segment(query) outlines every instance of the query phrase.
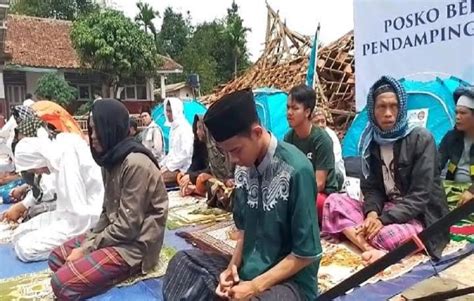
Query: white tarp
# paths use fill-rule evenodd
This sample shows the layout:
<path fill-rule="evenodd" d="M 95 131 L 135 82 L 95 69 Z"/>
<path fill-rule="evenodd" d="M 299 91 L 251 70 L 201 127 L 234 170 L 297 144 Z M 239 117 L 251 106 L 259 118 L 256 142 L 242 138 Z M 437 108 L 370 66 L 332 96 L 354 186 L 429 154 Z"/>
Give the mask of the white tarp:
<path fill-rule="evenodd" d="M 365 105 L 367 93 L 371 85 L 382 75 L 390 75 L 396 78 L 408 77 L 412 79 L 429 80 L 438 75 L 452 75 L 474 84 L 474 0 L 457 1 L 443 0 L 355 0 L 354 5 L 356 81 L 356 103 L 357 111 L 361 111 Z"/>

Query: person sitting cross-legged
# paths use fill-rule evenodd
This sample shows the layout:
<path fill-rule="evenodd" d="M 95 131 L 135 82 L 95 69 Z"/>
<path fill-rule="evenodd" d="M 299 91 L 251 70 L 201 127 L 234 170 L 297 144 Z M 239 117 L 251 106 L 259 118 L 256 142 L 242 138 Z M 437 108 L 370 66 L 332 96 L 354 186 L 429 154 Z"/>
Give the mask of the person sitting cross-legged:
<path fill-rule="evenodd" d="M 368 264 L 372 263 L 389 251 L 394 249 L 426 228 L 430 226 L 449 212 L 446 196 L 440 180 L 439 158 L 433 136 L 425 128 L 409 126 L 407 118 L 407 95 L 402 85 L 396 80 L 385 75 L 373 85 L 368 94 L 367 104 L 369 123 L 361 138 L 362 171 L 363 175 L 360 186 L 364 198 L 363 202 L 351 198 L 345 194 L 332 194 L 326 201 L 323 212 L 322 233 L 337 236 L 342 234 L 363 251 L 362 258 Z M 429 238 L 426 248 L 433 258 L 439 259 L 444 248 L 449 241 L 449 228 Z"/>
<path fill-rule="evenodd" d="M 193 144 L 194 136 L 191 125 L 189 124 L 184 115 L 184 109 L 182 101 L 177 98 L 166 98 L 164 102 L 164 108 L 166 112 L 166 125 L 170 127 L 169 138 L 169 153 L 162 159 L 160 163 L 162 167 L 163 177 L 166 185 L 171 187 L 173 186 L 177 186 L 177 177 L 180 172 L 185 172 L 190 168 L 193 152 Z"/>
<path fill-rule="evenodd" d="M 219 297 L 234 300 L 315 300 L 317 296 L 317 273 L 322 252 L 319 236 L 314 201 L 316 194 L 316 182 L 311 164 L 297 148 L 285 142 L 280 142 L 259 124 L 254 98 L 251 90 L 241 90 L 225 96 L 211 106 L 204 117 L 204 123 L 220 148 L 229 153 L 231 160 L 237 165 L 235 173 L 236 190 L 233 201 L 233 213 L 235 225 L 238 230 L 236 246 L 232 258 L 208 253 L 198 250 L 179 251 L 170 262 L 164 280 L 163 289 L 165 300 L 171 301 L 184 300 L 213 300 Z"/>
<path fill-rule="evenodd" d="M 23 185 L 16 187 L 10 192 L 10 196 L 17 202 L 4 213 L 3 218 L 8 221 L 17 222 L 22 218 L 22 223 L 42 213 L 55 210 L 57 198 L 54 176 L 50 174 L 35 175 L 33 172 L 22 172 L 22 178 L 26 181 Z M 15 130 L 18 141 L 27 137 L 40 137 L 47 138 L 55 136 L 48 131 L 45 124 L 38 117 L 34 116 L 25 118 L 18 126 Z"/>
<path fill-rule="evenodd" d="M 323 129 L 312 124 L 312 114 L 315 106 L 316 98 L 316 94 L 313 89 L 305 85 L 300 85 L 292 88 L 289 93 L 287 108 L 287 117 L 291 130 L 284 136 L 284 141 L 294 145 L 306 155 L 307 159 L 311 162 L 315 174 L 318 194 L 315 200 L 317 208 L 318 220 L 321 220 L 323 205 L 328 195 L 338 191 L 338 184 L 336 175 L 335 160 L 333 149 L 333 143 L 327 132 Z"/>
<path fill-rule="evenodd" d="M 27 222 L 21 224 L 15 230 L 13 240 L 17 257 L 24 262 L 46 260 L 51 251 L 73 237 L 82 234 L 95 225 L 99 218 L 104 194 L 103 183 L 100 169 L 94 161 L 88 145 L 78 134 L 62 133 L 52 139 L 45 137 L 25 137 L 20 140 L 15 149 L 15 164 L 17 172 L 29 172 L 38 175 L 49 174 L 52 178 L 52 185 L 57 193 L 56 209 L 36 216 Z"/>
<path fill-rule="evenodd" d="M 51 282 L 54 293 L 59 300 L 81 300 L 98 294 L 107 290 L 115 284 L 137 273 L 147 273 L 157 264 L 163 241 L 168 207 L 168 198 L 156 157 L 140 143 L 129 137 L 129 112 L 121 102 L 111 99 L 104 99 L 95 103 L 89 118 L 89 133 L 94 160 L 103 168 L 104 175 L 105 195 L 102 213 L 99 220 L 92 229 L 83 235 L 68 241 L 51 253 L 48 264 L 54 273 Z"/>
<path fill-rule="evenodd" d="M 459 183 L 471 183 L 471 186 L 460 196 L 459 205 L 474 199 L 474 86 L 458 88 L 453 95 L 456 101 L 456 125 L 454 129 L 448 132 L 442 140 L 440 144 L 439 152 L 441 157 L 440 164 L 441 169 L 447 168 L 445 179 Z"/>
<path fill-rule="evenodd" d="M 193 194 L 203 196 L 207 194 L 210 205 L 216 203 L 215 205 L 222 208 L 229 208 L 230 199 L 226 196 L 224 192 L 233 189 L 233 173 L 235 166 L 231 163 L 228 155 L 219 150 L 205 125 L 201 115 L 196 115 L 193 124 L 194 137 L 192 162 L 190 167 L 186 173 L 179 173 L 177 180 L 181 190 L 181 195 L 184 196 Z"/>

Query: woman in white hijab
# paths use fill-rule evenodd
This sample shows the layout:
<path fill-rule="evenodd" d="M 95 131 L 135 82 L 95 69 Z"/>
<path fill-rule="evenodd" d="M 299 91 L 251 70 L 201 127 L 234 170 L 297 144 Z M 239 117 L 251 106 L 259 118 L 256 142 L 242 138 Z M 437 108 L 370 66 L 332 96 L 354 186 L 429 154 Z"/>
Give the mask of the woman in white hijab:
<path fill-rule="evenodd" d="M 31 138 L 24 138 L 17 144 L 15 152 L 15 164 L 17 172 L 29 171 L 38 174 L 51 174 L 57 192 L 57 205 L 56 210 L 41 214 L 26 222 L 21 224 L 15 231 L 13 240 L 17 257 L 24 262 L 44 260 L 48 258 L 50 252 L 55 248 L 71 238 L 84 233 L 95 225 L 101 212 L 104 195 L 104 190 L 101 170 L 94 160 L 86 142 L 77 134 L 60 134 L 53 140 L 35 137 Z"/>
<path fill-rule="evenodd" d="M 194 135 L 191 126 L 185 118 L 183 104 L 181 100 L 177 98 L 166 98 L 164 102 L 164 106 L 166 113 L 166 121 L 165 125 L 170 127 L 169 144 L 169 152 L 161 162 L 163 177 L 166 185 L 169 186 L 177 185 L 177 181 L 176 178 L 179 172 L 185 172 L 190 168 L 193 152 L 193 147 Z"/>

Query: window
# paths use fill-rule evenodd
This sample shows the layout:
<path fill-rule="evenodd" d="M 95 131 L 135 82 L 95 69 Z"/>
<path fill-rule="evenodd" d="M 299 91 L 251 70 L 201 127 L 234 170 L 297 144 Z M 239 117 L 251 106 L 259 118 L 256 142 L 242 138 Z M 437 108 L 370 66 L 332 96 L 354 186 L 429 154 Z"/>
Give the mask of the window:
<path fill-rule="evenodd" d="M 7 100 L 10 105 L 21 104 L 25 99 L 26 91 L 26 87 L 21 85 L 7 85 L 6 88 L 6 95 L 5 95 Z"/>
<path fill-rule="evenodd" d="M 87 101 L 91 99 L 92 95 L 91 94 L 91 86 L 89 85 L 78 85 L 77 89 L 78 89 L 79 96 L 79 100 Z"/>
<path fill-rule="evenodd" d="M 128 99 L 136 99 L 136 97 L 135 86 L 127 86 L 125 92 L 126 90 L 125 98 Z"/>
<path fill-rule="evenodd" d="M 147 90 L 145 85 L 127 85 L 124 90 L 125 92 L 125 99 L 142 100 L 146 100 L 147 98 Z"/>
<path fill-rule="evenodd" d="M 137 85 L 136 87 L 137 95 L 137 99 L 147 99 L 147 95 L 146 86 L 144 85 Z"/>

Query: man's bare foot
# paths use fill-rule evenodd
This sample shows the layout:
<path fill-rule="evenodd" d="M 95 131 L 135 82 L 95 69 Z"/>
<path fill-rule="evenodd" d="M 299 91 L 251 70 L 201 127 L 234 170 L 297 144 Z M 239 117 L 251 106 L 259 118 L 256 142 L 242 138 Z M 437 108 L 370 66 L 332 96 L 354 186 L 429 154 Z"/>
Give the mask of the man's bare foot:
<path fill-rule="evenodd" d="M 387 251 L 386 251 L 374 249 L 370 250 L 363 252 L 361 256 L 362 256 L 363 264 L 367 266 L 373 263 L 382 257 L 386 254 L 387 254 Z"/>

